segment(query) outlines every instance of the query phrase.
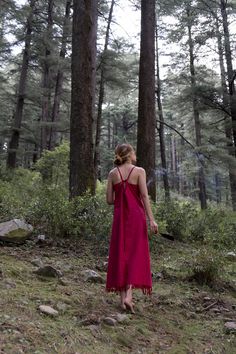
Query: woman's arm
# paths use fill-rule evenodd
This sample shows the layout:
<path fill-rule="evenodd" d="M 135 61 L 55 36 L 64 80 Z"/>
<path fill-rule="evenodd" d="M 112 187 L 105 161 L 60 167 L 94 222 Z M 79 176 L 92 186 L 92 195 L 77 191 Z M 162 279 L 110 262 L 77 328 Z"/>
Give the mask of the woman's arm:
<path fill-rule="evenodd" d="M 148 193 L 146 182 L 146 173 L 144 169 L 142 168 L 140 168 L 140 174 L 138 180 L 139 187 L 141 196 L 143 201 L 146 212 L 147 215 L 150 223 L 150 227 L 152 232 L 157 233 L 158 231 L 158 227 L 154 219 L 153 215 L 149 198 Z"/>
<path fill-rule="evenodd" d="M 114 195 L 112 179 L 111 172 L 110 172 L 108 176 L 107 185 L 106 195 L 106 199 L 107 203 L 111 205 L 114 204 Z"/>

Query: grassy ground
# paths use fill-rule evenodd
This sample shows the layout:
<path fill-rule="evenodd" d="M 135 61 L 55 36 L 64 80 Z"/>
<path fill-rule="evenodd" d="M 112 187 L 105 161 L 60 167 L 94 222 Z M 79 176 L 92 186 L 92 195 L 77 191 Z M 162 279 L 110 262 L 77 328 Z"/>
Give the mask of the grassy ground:
<path fill-rule="evenodd" d="M 117 295 L 105 292 L 105 284 L 85 283 L 79 273 L 84 269 L 95 269 L 106 260 L 106 251 L 102 257 L 97 243 L 92 247 L 79 243 L 70 247 L 42 246 L 31 244 L 14 247 L 0 246 L 0 353 L 18 354 L 22 353 L 39 354 L 79 354 L 140 353 L 199 354 L 204 353 L 211 354 L 236 354 L 236 338 L 234 334 L 225 334 L 224 323 L 228 320 L 236 320 L 236 291 L 228 285 L 230 281 L 232 285 L 236 278 L 236 263 L 228 262 L 222 271 L 222 276 L 217 285 L 212 288 L 187 281 L 186 277 L 193 253 L 198 246 L 190 246 L 183 243 L 159 239 L 152 254 L 153 292 L 152 297 L 144 296 L 139 289 L 134 291 L 134 299 L 136 306 L 136 315 L 128 314 L 128 321 L 110 326 L 98 320 L 105 316 L 111 316 L 119 312 Z M 38 277 L 33 271 L 37 268 L 30 262 L 36 258 L 40 258 L 44 264 L 50 264 L 63 272 L 64 285 L 57 279 L 46 280 Z M 41 314 L 38 309 L 39 304 L 48 304 L 59 311 L 59 315 L 54 318 Z M 159 279 L 155 274 L 162 271 L 163 278 Z M 81 325 L 80 321 L 87 319 L 87 324 Z M 105 279 L 107 273 L 99 272 Z"/>

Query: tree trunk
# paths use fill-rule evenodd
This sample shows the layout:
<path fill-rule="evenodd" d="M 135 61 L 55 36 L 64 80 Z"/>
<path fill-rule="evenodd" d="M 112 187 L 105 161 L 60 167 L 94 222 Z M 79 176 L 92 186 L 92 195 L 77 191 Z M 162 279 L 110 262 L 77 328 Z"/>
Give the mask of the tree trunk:
<path fill-rule="evenodd" d="M 99 170 L 101 174 L 101 170 L 97 168 L 100 164 L 100 140 L 101 136 L 102 114 L 102 107 L 104 99 L 104 88 L 105 82 L 104 71 L 107 58 L 106 59 L 107 53 L 107 49 L 109 41 L 110 29 L 112 18 L 114 5 L 115 1 L 111 0 L 111 2 L 108 20 L 106 32 L 104 49 L 101 58 L 100 68 L 101 72 L 100 77 L 99 94 L 98 103 L 98 109 L 96 125 L 95 147 L 94 160 L 95 179 L 99 178 Z"/>
<path fill-rule="evenodd" d="M 168 178 L 168 174 L 166 158 L 165 140 L 164 131 L 164 118 L 162 106 L 161 95 L 161 83 L 160 76 L 159 57 L 158 36 L 158 28 L 156 24 L 156 68 L 157 84 L 157 88 L 156 92 L 157 94 L 157 98 L 158 114 L 160 123 L 158 131 L 159 132 L 160 146 L 160 151 L 162 167 L 162 174 L 166 200 L 170 199 L 170 190 Z"/>
<path fill-rule="evenodd" d="M 219 61 L 220 65 L 221 79 L 222 93 L 223 101 L 224 108 L 230 111 L 229 100 L 229 95 L 227 86 L 226 81 L 226 74 L 224 64 L 224 54 L 221 35 L 219 27 L 218 18 L 216 21 L 216 31 L 218 47 Z M 227 113 L 225 116 L 225 134 L 227 141 L 227 146 L 229 155 L 234 156 L 234 149 L 232 135 L 232 127 L 231 118 Z M 234 206 L 236 206 L 236 175 L 235 170 L 231 163 L 228 164 L 229 172 L 229 176 L 231 192 L 232 204 Z"/>
<path fill-rule="evenodd" d="M 108 133 L 108 137 L 107 146 L 109 150 L 111 147 L 111 120 L 109 116 L 108 118 L 107 123 L 108 127 L 107 125 Z"/>
<path fill-rule="evenodd" d="M 97 24 L 97 0 L 74 0 L 73 5 L 73 18 L 72 41 L 72 91 L 71 112 L 70 135 L 70 196 L 71 198 L 84 193 L 89 189 L 93 194 L 95 191 L 94 165 L 93 160 L 93 125 L 95 94 L 96 62 L 96 46 Z"/>
<path fill-rule="evenodd" d="M 228 1 L 222 0 L 220 2 L 221 13 L 223 21 L 224 36 L 225 54 L 226 61 L 227 67 L 227 72 L 229 92 L 229 103 L 232 121 L 233 143 L 233 152 L 229 145 L 230 154 L 236 157 L 236 92 L 234 82 L 236 74 L 233 68 L 232 59 L 232 55 L 230 43 L 229 29 L 228 22 L 228 17 L 226 7 Z M 230 170 L 231 178 L 230 176 L 231 192 L 233 210 L 236 210 L 236 168 L 232 167 Z M 229 136 L 229 128 L 227 127 L 227 131 L 228 131 L 227 135 Z"/>
<path fill-rule="evenodd" d="M 188 31 L 188 41 L 189 47 L 190 63 L 191 85 L 192 91 L 193 109 L 195 129 L 196 141 L 196 146 L 199 147 L 201 146 L 201 129 L 200 118 L 198 108 L 198 103 L 196 95 L 196 79 L 195 75 L 194 56 L 194 47 L 192 37 L 192 32 L 191 17 L 190 10 L 191 9 L 187 8 L 187 12 L 188 24 L 187 23 Z M 198 153 L 198 180 L 199 194 L 199 198 L 202 210 L 207 208 L 207 201 L 205 181 L 204 168 L 203 155 Z"/>
<path fill-rule="evenodd" d="M 156 123 L 155 110 L 155 0 L 141 0 L 141 32 L 140 55 L 139 78 L 139 93 L 138 116 L 137 148 L 137 164 L 145 169 L 147 176 L 147 185 L 152 200 L 156 201 L 156 184 L 155 161 L 155 127 Z"/>
<path fill-rule="evenodd" d="M 59 119 L 59 113 L 63 82 L 64 77 L 63 72 L 63 65 L 66 53 L 67 42 L 70 32 L 70 28 L 69 24 L 70 18 L 70 11 L 72 0 L 67 0 L 66 4 L 65 15 L 63 26 L 62 41 L 59 57 L 58 71 L 57 71 L 55 91 L 54 98 L 54 102 L 53 104 L 51 120 L 53 124 L 50 129 L 49 146 L 48 145 L 49 150 L 53 149 L 58 143 L 58 135 L 57 131 Z"/>
<path fill-rule="evenodd" d="M 51 69 L 49 61 L 51 54 L 51 47 L 50 49 L 52 39 L 53 21 L 53 16 L 54 0 L 48 0 L 47 21 L 47 27 L 46 31 L 44 35 L 45 52 L 45 56 L 43 60 L 43 67 L 42 86 L 43 90 L 42 103 L 41 126 L 41 144 L 40 149 L 41 155 L 43 150 L 48 149 L 49 136 L 50 130 L 48 126 L 50 121 L 51 101 Z"/>
<path fill-rule="evenodd" d="M 27 19 L 26 30 L 25 45 L 20 75 L 19 86 L 17 96 L 16 107 L 14 117 L 14 125 L 12 129 L 12 134 L 9 142 L 8 149 L 7 164 L 7 168 L 16 168 L 16 159 L 17 151 L 19 144 L 20 133 L 23 114 L 24 103 L 27 78 L 29 63 L 30 52 L 32 28 L 33 14 L 34 9 L 36 0 L 30 0 L 30 10 L 29 15 Z"/>

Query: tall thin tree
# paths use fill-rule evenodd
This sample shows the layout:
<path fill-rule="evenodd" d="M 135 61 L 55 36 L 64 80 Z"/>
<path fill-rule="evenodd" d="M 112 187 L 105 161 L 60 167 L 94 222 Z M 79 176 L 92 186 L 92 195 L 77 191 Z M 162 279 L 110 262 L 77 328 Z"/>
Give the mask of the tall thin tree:
<path fill-rule="evenodd" d="M 164 186 L 165 194 L 165 198 L 168 200 L 170 197 L 170 190 L 168 176 L 167 166 L 166 155 L 165 141 L 164 128 L 165 130 L 164 123 L 164 117 L 162 105 L 161 92 L 160 66 L 159 63 L 159 51 L 158 30 L 158 24 L 156 24 L 156 76 L 157 86 L 156 90 L 157 98 L 158 116 L 159 120 L 159 127 L 158 129 L 160 145 L 160 150 L 162 169 L 163 182 Z"/>
<path fill-rule="evenodd" d="M 201 142 L 202 138 L 201 133 L 201 127 L 200 116 L 198 106 L 198 101 L 196 93 L 196 79 L 194 57 L 194 44 L 192 36 L 192 23 L 193 19 L 191 11 L 191 5 L 187 3 L 186 8 L 187 24 L 188 34 L 189 56 L 191 84 L 192 93 L 193 115 L 195 128 L 196 144 L 197 148 L 201 147 Z M 207 208 L 207 200 L 204 169 L 203 155 L 199 155 L 198 162 L 198 176 L 199 198 L 202 210 Z"/>
<path fill-rule="evenodd" d="M 53 28 L 53 22 L 54 0 L 48 0 L 47 5 L 47 27 L 44 36 L 45 55 L 43 59 L 42 90 L 43 88 L 42 97 L 42 102 L 41 125 L 41 143 L 40 150 L 41 154 L 44 149 L 48 149 L 48 143 L 50 130 L 48 125 L 50 121 L 51 109 L 52 80 L 50 59 L 52 54 L 51 48 L 52 44 Z"/>
<path fill-rule="evenodd" d="M 224 36 L 225 56 L 227 68 L 228 89 L 229 93 L 229 103 L 232 121 L 232 126 L 233 144 L 234 148 L 233 153 L 236 158 L 236 91 L 234 82 L 236 78 L 236 73 L 233 69 L 232 53 L 231 48 L 229 28 L 227 9 L 227 0 L 220 0 L 220 7 L 223 23 L 222 21 L 223 26 Z M 235 167 L 231 171 L 232 175 L 231 177 L 231 181 L 232 201 L 233 209 L 236 210 L 236 176 Z"/>
<path fill-rule="evenodd" d="M 138 116 L 137 148 L 137 164 L 145 169 L 147 174 L 147 179 L 148 189 L 152 200 L 156 201 L 156 185 L 155 162 L 155 128 L 156 124 L 155 107 L 155 24 L 155 0 L 141 0 L 141 32 L 140 55 L 139 80 L 139 93 Z"/>
<path fill-rule="evenodd" d="M 101 71 L 100 78 L 99 91 L 98 104 L 98 108 L 96 126 L 95 146 L 94 159 L 94 167 L 96 176 L 96 180 L 99 176 L 99 171 L 98 167 L 100 163 L 100 140 L 101 136 L 102 114 L 102 107 L 104 99 L 105 76 L 105 68 L 107 57 L 107 50 L 109 42 L 110 29 L 111 25 L 112 18 L 114 5 L 116 0 L 112 0 L 111 3 L 110 8 L 107 25 L 106 31 L 104 48 L 101 56 L 100 71 Z"/>
<path fill-rule="evenodd" d="M 73 5 L 72 47 L 72 90 L 71 111 L 70 134 L 70 198 L 83 194 L 87 189 L 94 193 L 95 187 L 94 169 L 93 156 L 93 126 L 94 114 L 95 92 L 96 64 L 96 48 L 97 26 L 97 0 L 74 0 Z"/>
<path fill-rule="evenodd" d="M 36 0 L 30 0 L 30 9 L 29 14 L 27 18 L 26 28 L 25 45 L 23 53 L 23 58 L 21 67 L 19 85 L 17 95 L 16 106 L 14 115 L 14 119 L 11 138 L 10 139 L 8 147 L 7 166 L 9 168 L 16 168 L 16 163 L 17 151 L 19 144 L 21 126 L 25 99 L 27 78 L 28 71 L 29 65 L 30 54 L 30 50 L 32 34 L 32 27 L 34 11 Z"/>
<path fill-rule="evenodd" d="M 67 43 L 70 32 L 70 12 L 72 0 L 67 0 L 66 2 L 64 22 L 63 21 L 62 40 L 61 47 L 59 56 L 58 67 L 56 78 L 56 82 L 54 98 L 51 117 L 51 122 L 53 123 L 50 129 L 48 148 L 50 150 L 54 148 L 58 142 L 58 131 L 57 133 L 59 118 L 59 112 L 62 92 L 64 75 L 63 66 L 65 59 L 67 47 Z"/>

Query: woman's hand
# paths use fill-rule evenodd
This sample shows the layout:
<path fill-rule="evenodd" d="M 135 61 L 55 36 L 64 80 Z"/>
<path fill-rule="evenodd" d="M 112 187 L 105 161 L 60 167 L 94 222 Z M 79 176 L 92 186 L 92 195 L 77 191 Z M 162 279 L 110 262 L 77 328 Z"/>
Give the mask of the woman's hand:
<path fill-rule="evenodd" d="M 158 232 L 158 227 L 157 223 L 153 220 L 150 220 L 150 228 L 152 233 L 157 234 Z"/>

